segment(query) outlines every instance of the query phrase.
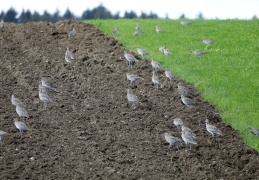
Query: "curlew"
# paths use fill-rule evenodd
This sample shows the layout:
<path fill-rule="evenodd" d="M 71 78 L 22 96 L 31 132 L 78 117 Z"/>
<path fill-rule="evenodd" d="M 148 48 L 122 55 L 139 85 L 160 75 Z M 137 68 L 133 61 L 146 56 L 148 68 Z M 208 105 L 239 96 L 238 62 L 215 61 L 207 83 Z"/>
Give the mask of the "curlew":
<path fill-rule="evenodd" d="M 20 136 L 22 137 L 23 133 L 23 131 L 30 131 L 30 130 L 26 125 L 24 122 L 20 121 L 19 122 L 17 118 L 15 118 L 14 121 L 14 123 L 16 127 L 20 132 Z"/>
<path fill-rule="evenodd" d="M 126 51 L 124 51 L 124 56 L 128 62 L 128 66 L 131 67 L 133 66 L 131 65 L 135 62 L 138 62 L 138 60 L 131 54 Z"/>
<path fill-rule="evenodd" d="M 206 124 L 206 128 L 209 133 L 213 135 L 211 136 L 218 135 L 222 135 L 222 132 L 218 129 L 216 129 L 218 128 L 210 124 L 208 119 L 205 120 Z"/>
<path fill-rule="evenodd" d="M 182 140 L 180 138 L 176 137 L 173 136 L 168 133 L 164 133 L 165 140 L 169 143 L 169 147 L 167 148 L 170 148 L 174 145 L 176 145 L 178 151 L 179 151 L 178 144 L 182 142 Z"/>

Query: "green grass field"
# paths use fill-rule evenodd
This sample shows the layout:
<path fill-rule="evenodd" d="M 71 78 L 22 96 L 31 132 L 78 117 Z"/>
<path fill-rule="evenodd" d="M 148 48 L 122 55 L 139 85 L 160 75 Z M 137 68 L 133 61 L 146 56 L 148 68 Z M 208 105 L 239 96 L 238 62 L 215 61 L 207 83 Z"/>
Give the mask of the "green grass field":
<path fill-rule="evenodd" d="M 259 20 L 189 20 L 193 23 L 189 26 L 182 26 L 179 20 L 160 19 L 150 20 L 137 19 L 129 20 L 122 19 L 120 20 L 100 20 L 84 21 L 87 23 L 93 24 L 99 29 L 105 32 L 107 35 L 112 36 L 112 30 L 116 27 L 120 30 L 116 38 L 128 49 L 133 49 L 136 53 L 135 45 L 151 53 L 153 58 L 169 69 L 179 77 L 185 80 L 196 87 L 202 94 L 204 99 L 216 106 L 225 122 L 240 131 L 241 136 L 248 145 L 259 151 L 259 138 L 251 134 L 247 127 L 250 126 L 259 128 L 259 113 L 256 111 L 259 110 Z M 190 50 L 200 50 L 209 52 L 200 59 L 194 55 L 190 54 Z M 135 29 L 136 23 L 140 24 L 142 29 L 145 33 L 140 36 L 133 36 Z M 165 46 L 173 53 L 167 56 L 158 51 L 160 46 Z M 202 38 L 213 40 L 217 44 L 209 45 L 206 50 L 206 45 L 202 43 Z M 155 30 L 156 25 L 161 26 L 162 32 L 158 34 Z"/>

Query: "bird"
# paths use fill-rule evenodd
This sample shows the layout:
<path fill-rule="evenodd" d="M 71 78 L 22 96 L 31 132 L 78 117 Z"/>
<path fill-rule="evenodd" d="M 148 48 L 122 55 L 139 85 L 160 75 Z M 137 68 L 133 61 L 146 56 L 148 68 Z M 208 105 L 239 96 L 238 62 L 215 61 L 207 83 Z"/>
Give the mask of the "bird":
<path fill-rule="evenodd" d="M 214 42 L 211 40 L 202 38 L 202 42 L 207 45 L 211 45 L 215 43 L 216 42 Z"/>
<path fill-rule="evenodd" d="M 145 32 L 138 30 L 134 32 L 133 35 L 136 36 L 137 36 L 141 35 Z"/>
<path fill-rule="evenodd" d="M 142 78 L 140 77 L 139 76 L 134 74 L 126 73 L 126 76 L 128 80 L 132 83 L 136 83 L 145 79 Z"/>
<path fill-rule="evenodd" d="M 139 102 L 138 97 L 132 93 L 131 93 L 129 89 L 127 89 L 127 98 L 130 103 L 132 103 L 131 107 L 129 108 L 134 108 Z"/>
<path fill-rule="evenodd" d="M 193 138 L 197 139 L 197 137 L 195 133 L 188 127 L 186 125 L 182 124 L 181 126 L 181 130 L 185 132 L 187 134 Z"/>
<path fill-rule="evenodd" d="M 164 48 L 163 51 L 164 54 L 167 55 L 172 54 L 170 50 L 166 48 Z"/>
<path fill-rule="evenodd" d="M 65 53 L 65 60 L 68 65 L 71 66 L 71 63 L 74 58 L 74 55 L 73 54 L 69 49 L 68 47 Z"/>
<path fill-rule="evenodd" d="M 209 133 L 213 135 L 211 136 L 218 135 L 222 135 L 222 132 L 218 129 L 216 129 L 218 128 L 214 126 L 210 124 L 209 125 L 209 120 L 207 119 L 205 120 L 206 124 L 206 128 Z"/>
<path fill-rule="evenodd" d="M 175 79 L 175 75 L 167 69 L 165 69 L 165 75 L 171 82 L 173 79 L 174 77 Z"/>
<path fill-rule="evenodd" d="M 6 24 L 3 20 L 3 18 L 0 23 L 0 29 L 4 29 L 6 25 Z"/>
<path fill-rule="evenodd" d="M 199 57 L 200 59 L 201 57 L 202 56 L 208 53 L 209 52 L 206 52 L 198 50 L 192 50 L 189 52 Z"/>
<path fill-rule="evenodd" d="M 11 101 L 14 106 L 26 107 L 22 101 L 18 98 L 17 98 L 13 95 L 11 95 Z"/>
<path fill-rule="evenodd" d="M 71 31 L 70 30 L 68 34 L 69 38 L 74 37 L 77 33 L 74 27 Z"/>
<path fill-rule="evenodd" d="M 137 23 L 135 29 L 136 31 L 140 31 L 141 29 L 141 25 L 140 27 L 139 23 Z"/>
<path fill-rule="evenodd" d="M 3 135 L 7 134 L 7 132 L 0 130 L 0 145 L 2 146 L 3 145 L 2 138 Z"/>
<path fill-rule="evenodd" d="M 166 47 L 165 46 L 161 46 L 160 48 L 159 46 L 159 51 L 163 53 L 164 53 L 164 49 L 166 49 Z"/>
<path fill-rule="evenodd" d="M 113 36 L 115 37 L 118 33 L 118 29 L 115 27 L 112 31 Z"/>
<path fill-rule="evenodd" d="M 159 33 L 163 30 L 157 25 L 156 26 L 156 32 Z"/>
<path fill-rule="evenodd" d="M 178 91 L 180 94 L 185 96 L 192 95 L 192 91 L 186 87 L 184 86 L 180 83 L 177 84 L 178 88 Z"/>
<path fill-rule="evenodd" d="M 259 134 L 259 129 L 257 128 L 253 128 L 250 126 L 248 126 L 248 128 L 252 134 L 256 135 L 257 137 Z"/>
<path fill-rule="evenodd" d="M 181 134 L 181 136 L 186 145 L 188 145 L 189 143 L 190 149 L 191 151 L 191 145 L 193 144 L 197 145 L 197 143 L 190 134 L 189 135 L 186 131 L 182 131 Z"/>
<path fill-rule="evenodd" d="M 47 103 L 50 103 L 54 101 L 46 94 L 40 90 L 39 93 L 39 97 L 42 102 L 43 100 L 43 109 L 44 111 L 47 107 Z"/>
<path fill-rule="evenodd" d="M 156 74 L 154 70 L 153 72 L 152 79 L 152 81 L 154 85 L 154 87 L 158 88 L 159 82 L 159 78 Z"/>
<path fill-rule="evenodd" d="M 175 118 L 174 120 L 173 118 L 173 122 L 176 127 L 177 127 L 177 128 L 179 132 L 182 125 L 183 125 L 183 121 L 179 118 Z"/>
<path fill-rule="evenodd" d="M 143 59 L 144 57 L 145 56 L 149 56 L 149 53 L 148 52 L 144 50 L 139 47 L 137 47 L 138 54 L 139 53 L 142 57 Z"/>
<path fill-rule="evenodd" d="M 133 55 L 128 53 L 127 51 L 124 51 L 124 55 L 126 59 L 128 62 L 129 67 L 132 67 L 132 65 L 134 62 L 138 62 L 138 61 Z"/>
<path fill-rule="evenodd" d="M 57 88 L 56 85 L 55 85 L 49 81 L 48 81 L 46 77 L 42 77 L 41 80 L 41 86 L 42 84 L 41 89 L 45 88 L 47 91 L 53 91 L 57 92 Z M 40 85 L 39 88 L 40 90 Z"/>
<path fill-rule="evenodd" d="M 181 25 L 186 26 L 190 26 L 188 25 L 193 24 L 191 22 L 181 21 Z"/>
<path fill-rule="evenodd" d="M 16 111 L 18 115 L 20 118 L 20 120 L 24 120 L 25 116 L 27 118 L 29 118 L 28 112 L 26 111 L 25 107 L 17 106 L 16 107 Z"/>
<path fill-rule="evenodd" d="M 176 145 L 176 146 L 179 151 L 178 144 L 179 143 L 183 142 L 182 141 L 180 138 L 176 137 L 173 136 L 168 133 L 164 133 L 165 140 L 169 143 L 169 147 L 167 148 L 173 147 L 171 146 Z"/>
<path fill-rule="evenodd" d="M 20 132 L 20 136 L 22 137 L 23 131 L 30 131 L 30 130 L 24 122 L 20 121 L 19 122 L 17 118 L 15 118 L 14 121 L 14 123 L 16 127 Z"/>
<path fill-rule="evenodd" d="M 163 70 L 162 66 L 157 62 L 153 59 L 155 58 L 151 58 L 151 64 L 155 71 L 157 72 Z"/>
<path fill-rule="evenodd" d="M 197 105 L 191 100 L 191 99 L 187 97 L 182 94 L 181 93 L 181 97 L 182 103 L 188 107 L 192 107 Z"/>

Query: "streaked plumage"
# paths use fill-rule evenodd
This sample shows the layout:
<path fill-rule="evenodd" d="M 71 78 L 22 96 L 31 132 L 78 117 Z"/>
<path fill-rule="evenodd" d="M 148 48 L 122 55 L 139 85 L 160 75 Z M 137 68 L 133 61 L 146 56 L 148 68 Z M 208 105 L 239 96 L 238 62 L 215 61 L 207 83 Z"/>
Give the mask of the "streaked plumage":
<path fill-rule="evenodd" d="M 180 83 L 177 84 L 178 88 L 178 91 L 180 94 L 185 96 L 192 95 L 192 94 L 191 90 L 184 86 Z"/>
<path fill-rule="evenodd" d="M 181 21 L 181 25 L 186 26 L 190 26 L 188 25 L 193 24 L 191 22 Z"/>
<path fill-rule="evenodd" d="M 178 132 L 183 124 L 183 121 L 179 118 L 175 118 L 174 120 L 173 118 L 173 123 L 177 128 L 178 130 Z"/>
<path fill-rule="evenodd" d="M 256 135 L 257 137 L 259 134 L 259 129 L 257 128 L 253 128 L 250 126 L 248 126 L 248 128 L 252 134 Z"/>
<path fill-rule="evenodd" d="M 188 127 L 186 125 L 182 125 L 181 128 L 181 130 L 185 132 L 187 134 L 193 138 L 197 139 L 197 137 L 195 133 Z"/>
<path fill-rule="evenodd" d="M 172 54 L 170 50 L 166 48 L 163 50 L 163 53 L 166 55 Z"/>
<path fill-rule="evenodd" d="M 11 97 L 11 101 L 14 106 L 26 107 L 22 101 L 18 98 L 16 98 L 13 94 Z"/>
<path fill-rule="evenodd" d="M 216 43 L 211 40 L 202 38 L 202 42 L 207 45 L 210 45 Z"/>
<path fill-rule="evenodd" d="M 140 77 L 139 76 L 134 74 L 126 73 L 126 76 L 128 80 L 132 83 L 136 83 L 145 79 L 142 78 Z"/>
<path fill-rule="evenodd" d="M 23 131 L 30 131 L 30 130 L 24 122 L 20 121 L 19 122 L 17 118 L 15 118 L 14 121 L 14 123 L 16 127 L 20 132 L 21 137 L 22 137 Z"/>
<path fill-rule="evenodd" d="M 4 144 L 3 143 L 2 140 L 2 136 L 6 134 L 7 134 L 7 132 L 0 130 L 0 145 Z"/>
<path fill-rule="evenodd" d="M 26 117 L 27 118 L 29 118 L 28 112 L 26 111 L 25 107 L 17 106 L 16 107 L 16 111 L 21 120 L 22 120 Z"/>
<path fill-rule="evenodd" d="M 148 52 L 144 50 L 139 47 L 137 47 L 137 50 L 139 54 L 143 57 L 145 56 L 149 56 L 149 53 Z"/>
<path fill-rule="evenodd" d="M 187 97 L 182 94 L 181 93 L 181 97 L 182 103 L 188 107 L 192 107 L 197 105 L 191 100 L 191 99 Z"/>
<path fill-rule="evenodd" d="M 77 33 L 74 27 L 71 31 L 69 31 L 68 35 L 70 38 L 75 36 Z"/>
<path fill-rule="evenodd" d="M 160 48 L 159 46 L 159 51 L 163 53 L 164 53 L 164 49 L 166 49 L 166 47 L 165 46 L 161 46 Z"/>
<path fill-rule="evenodd" d="M 136 36 L 142 35 L 144 32 L 139 30 L 140 31 L 136 30 L 138 31 L 135 31 L 133 35 Z"/>
<path fill-rule="evenodd" d="M 154 85 L 154 87 L 158 88 L 159 82 L 159 78 L 156 74 L 154 70 L 153 72 L 152 79 L 152 81 Z"/>
<path fill-rule="evenodd" d="M 165 133 L 164 135 L 165 139 L 169 144 L 169 148 L 174 145 L 176 145 L 176 146 L 179 151 L 178 147 L 178 143 L 181 143 L 182 141 L 180 138 L 176 137 L 173 136 L 168 133 Z"/>
<path fill-rule="evenodd" d="M 181 135 L 183 140 L 187 146 L 189 143 L 190 149 L 191 151 L 191 145 L 193 144 L 197 145 L 197 143 L 190 134 L 189 135 L 186 131 L 182 131 L 182 135 Z"/>
<path fill-rule="evenodd" d="M 165 75 L 171 82 L 175 77 L 175 75 L 167 69 L 165 69 Z"/>
<path fill-rule="evenodd" d="M 115 27 L 112 31 L 113 36 L 115 37 L 118 33 L 118 29 Z"/>
<path fill-rule="evenodd" d="M 43 100 L 43 109 L 45 110 L 47 107 L 47 103 L 50 103 L 54 101 L 48 96 L 48 95 L 41 91 L 39 91 L 39 97 L 42 102 Z"/>
<path fill-rule="evenodd" d="M 65 53 L 65 60 L 68 65 L 71 66 L 71 63 L 74 58 L 74 55 L 73 54 L 69 49 L 68 47 Z"/>
<path fill-rule="evenodd" d="M 206 52 L 198 50 L 192 50 L 189 52 L 199 57 L 200 59 L 201 57 L 202 56 L 208 53 L 209 52 Z"/>
<path fill-rule="evenodd" d="M 57 92 L 57 91 L 56 87 L 57 89 L 56 85 L 55 85 L 49 81 L 46 79 L 48 78 L 42 77 L 41 82 L 41 86 L 42 84 L 41 88 L 42 86 L 41 90 L 44 86 L 47 90 L 48 88 L 48 91 L 52 91 L 50 90 Z M 39 87 L 40 89 L 40 86 Z"/>
<path fill-rule="evenodd" d="M 157 72 L 163 70 L 162 66 L 157 62 L 153 60 L 155 59 L 153 57 L 151 60 L 151 64 L 155 71 Z"/>
<path fill-rule="evenodd" d="M 134 108 L 139 102 L 138 97 L 132 93 L 131 93 L 129 89 L 127 89 L 127 98 L 130 104 L 131 102 L 132 104 L 130 108 Z"/>
<path fill-rule="evenodd" d="M 124 55 L 125 57 L 128 62 L 129 67 L 132 67 L 132 65 L 134 62 L 138 62 L 138 60 L 131 54 L 126 51 L 124 51 Z"/>
<path fill-rule="evenodd" d="M 211 136 L 218 135 L 222 135 L 222 132 L 214 126 L 210 124 L 209 125 L 209 121 L 207 118 L 205 122 L 206 122 L 206 128 L 209 133 L 213 135 Z"/>
<path fill-rule="evenodd" d="M 156 26 L 156 32 L 159 33 L 163 30 L 157 25 Z"/>

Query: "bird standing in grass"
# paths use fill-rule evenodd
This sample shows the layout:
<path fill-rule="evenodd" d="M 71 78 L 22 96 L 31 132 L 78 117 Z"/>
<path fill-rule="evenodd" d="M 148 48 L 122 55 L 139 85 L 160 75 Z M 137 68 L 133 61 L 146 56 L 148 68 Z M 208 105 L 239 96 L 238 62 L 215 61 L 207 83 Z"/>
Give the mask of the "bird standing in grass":
<path fill-rule="evenodd" d="M 179 22 L 182 23 L 180 24 L 184 26 L 188 26 L 193 23 L 185 21 L 184 21 Z"/>
<path fill-rule="evenodd" d="M 140 27 L 139 23 L 137 23 L 135 29 L 136 31 L 140 31 L 141 29 L 141 25 Z"/>
<path fill-rule="evenodd" d="M 248 128 L 252 134 L 257 135 L 255 136 L 259 136 L 259 129 L 258 128 L 254 128 L 250 126 L 248 126 Z"/>
<path fill-rule="evenodd" d="M 3 135 L 7 134 L 7 132 L 0 130 L 0 145 L 2 146 L 3 145 L 2 138 Z"/>
<path fill-rule="evenodd" d="M 23 134 L 23 131 L 30 131 L 30 130 L 26 125 L 24 122 L 20 121 L 19 122 L 17 118 L 15 118 L 14 121 L 14 123 L 17 129 L 19 129 L 21 138 Z"/>
<path fill-rule="evenodd" d="M 128 66 L 131 68 L 133 63 L 134 63 L 139 61 L 131 54 L 126 51 L 124 51 L 124 56 L 128 62 Z"/>
<path fill-rule="evenodd" d="M 149 53 L 148 52 L 144 50 L 139 47 L 137 47 L 137 49 L 138 53 L 142 56 L 143 59 L 145 56 L 149 56 Z"/>
<path fill-rule="evenodd" d="M 210 124 L 208 119 L 205 120 L 206 124 L 206 128 L 209 133 L 213 135 L 211 136 L 218 135 L 222 135 L 222 132 L 214 126 Z"/>
<path fill-rule="evenodd" d="M 216 43 L 211 40 L 202 38 L 202 42 L 207 45 L 205 49 L 207 49 L 208 46 Z"/>
<path fill-rule="evenodd" d="M 163 30 L 157 25 L 156 26 L 156 32 L 159 33 Z"/>
<path fill-rule="evenodd" d="M 177 145 L 176 146 L 179 152 L 178 143 L 181 143 L 182 141 L 180 138 L 176 137 L 173 136 L 168 133 L 166 133 L 164 134 L 165 140 L 169 143 L 169 147 L 167 148 L 171 148 L 173 145 Z"/>
<path fill-rule="evenodd" d="M 115 38 L 118 33 L 118 29 L 115 27 L 112 31 L 113 36 L 114 36 Z"/>
<path fill-rule="evenodd" d="M 189 52 L 199 57 L 200 59 L 201 57 L 202 56 L 208 53 L 209 52 L 206 52 L 198 50 L 192 50 Z"/>
<path fill-rule="evenodd" d="M 130 108 L 132 109 L 135 109 L 137 104 L 139 103 L 138 97 L 132 93 L 131 93 L 129 89 L 127 89 L 127 98 L 130 104 L 131 102 L 132 104 Z"/>

